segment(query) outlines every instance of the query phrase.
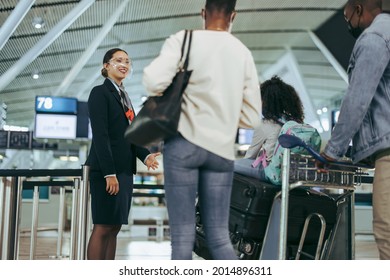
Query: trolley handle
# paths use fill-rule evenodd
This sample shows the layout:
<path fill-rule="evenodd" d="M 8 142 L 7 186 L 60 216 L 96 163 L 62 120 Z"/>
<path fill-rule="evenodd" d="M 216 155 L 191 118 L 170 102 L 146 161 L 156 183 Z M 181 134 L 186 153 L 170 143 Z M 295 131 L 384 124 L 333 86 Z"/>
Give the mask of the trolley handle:
<path fill-rule="evenodd" d="M 343 166 L 349 166 L 365 168 L 371 168 L 370 166 L 362 164 L 353 164 L 352 162 L 342 161 L 329 161 L 322 156 L 315 150 L 309 145 L 304 142 L 303 140 L 296 136 L 295 135 L 283 134 L 278 137 L 278 140 L 281 146 L 285 148 L 291 149 L 297 147 L 301 147 L 305 149 L 317 160 L 325 164 L 329 164 Z"/>

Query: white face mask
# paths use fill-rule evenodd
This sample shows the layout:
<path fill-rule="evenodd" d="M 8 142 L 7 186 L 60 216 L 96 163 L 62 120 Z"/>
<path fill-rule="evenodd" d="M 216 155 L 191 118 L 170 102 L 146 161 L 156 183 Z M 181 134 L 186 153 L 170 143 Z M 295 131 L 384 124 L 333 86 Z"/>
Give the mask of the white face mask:
<path fill-rule="evenodd" d="M 131 66 L 131 62 L 129 60 L 117 59 L 112 59 L 108 62 L 114 67 L 117 68 L 121 67 L 129 69 Z"/>
<path fill-rule="evenodd" d="M 233 25 L 233 20 L 234 14 L 232 14 L 230 20 L 229 29 L 228 27 L 228 32 L 231 33 Z"/>
<path fill-rule="evenodd" d="M 228 32 L 231 33 L 233 25 L 233 23 L 234 22 L 230 21 L 229 28 L 228 27 Z"/>

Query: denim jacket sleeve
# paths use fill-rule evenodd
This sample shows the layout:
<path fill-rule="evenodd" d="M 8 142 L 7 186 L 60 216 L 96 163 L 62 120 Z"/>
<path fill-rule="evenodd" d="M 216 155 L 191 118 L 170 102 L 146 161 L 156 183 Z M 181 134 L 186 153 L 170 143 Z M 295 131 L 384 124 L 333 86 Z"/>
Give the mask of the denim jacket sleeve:
<path fill-rule="evenodd" d="M 343 100 L 338 121 L 333 131 L 330 139 L 325 149 L 325 154 L 333 158 L 338 159 L 344 155 L 353 136 L 357 133 L 370 106 L 384 72 L 388 63 L 389 50 L 384 38 L 374 32 L 366 33 L 362 34 L 357 41 L 353 51 L 348 69 L 349 79 L 349 84 L 347 92 Z"/>

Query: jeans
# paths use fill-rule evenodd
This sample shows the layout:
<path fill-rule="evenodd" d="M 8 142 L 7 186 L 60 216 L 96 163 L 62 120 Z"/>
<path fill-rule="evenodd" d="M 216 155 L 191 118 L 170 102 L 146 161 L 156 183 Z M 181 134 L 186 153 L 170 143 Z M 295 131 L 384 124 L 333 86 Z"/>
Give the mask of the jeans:
<path fill-rule="evenodd" d="M 225 159 L 191 143 L 179 135 L 165 141 L 163 153 L 165 196 L 166 196 L 171 236 L 172 260 L 179 260 L 191 259 L 195 241 L 195 204 L 198 197 L 202 222 L 204 227 L 207 245 L 213 259 L 238 259 L 230 240 L 228 227 L 229 211 L 233 174 L 233 161 Z"/>
<path fill-rule="evenodd" d="M 259 179 L 262 181 L 267 181 L 264 170 L 263 166 L 261 163 L 256 167 L 252 167 L 252 162 L 253 164 L 254 159 L 244 158 L 236 160 L 235 159 L 234 166 L 234 171 L 237 173 Z"/>

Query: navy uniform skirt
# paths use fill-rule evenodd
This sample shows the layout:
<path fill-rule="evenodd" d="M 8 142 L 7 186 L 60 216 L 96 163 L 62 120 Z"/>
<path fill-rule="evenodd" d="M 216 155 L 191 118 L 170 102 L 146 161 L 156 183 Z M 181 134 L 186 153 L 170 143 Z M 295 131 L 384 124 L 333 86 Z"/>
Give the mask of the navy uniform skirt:
<path fill-rule="evenodd" d="M 91 170 L 89 175 L 91 199 L 91 207 L 93 224 L 117 225 L 120 224 L 128 224 L 128 220 L 132 197 L 133 187 L 133 176 L 125 173 L 117 174 L 117 178 L 119 183 L 119 191 L 117 195 L 110 195 L 106 190 L 106 180 L 100 171 L 93 171 Z"/>

